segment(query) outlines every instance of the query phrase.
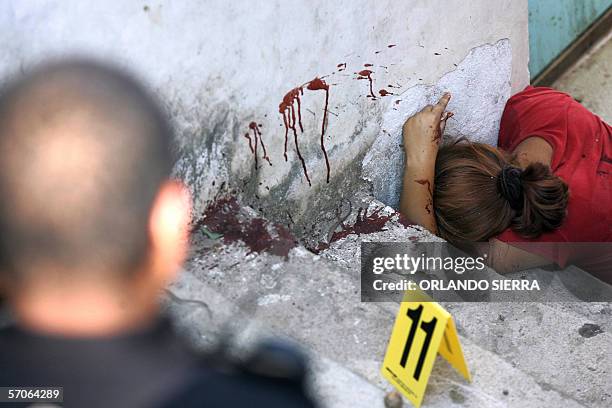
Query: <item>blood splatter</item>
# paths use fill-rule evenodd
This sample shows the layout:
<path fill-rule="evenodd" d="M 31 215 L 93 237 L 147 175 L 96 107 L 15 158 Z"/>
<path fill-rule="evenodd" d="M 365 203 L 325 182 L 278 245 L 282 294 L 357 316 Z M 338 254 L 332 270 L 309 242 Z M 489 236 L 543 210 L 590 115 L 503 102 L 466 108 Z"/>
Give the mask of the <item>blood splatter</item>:
<path fill-rule="evenodd" d="M 394 214 L 386 215 L 381 215 L 380 212 L 384 207 L 380 207 L 375 210 L 367 216 L 367 209 L 359 208 L 356 220 L 354 224 L 350 226 L 343 225 L 343 229 L 333 234 L 330 241 L 334 242 L 351 234 L 368 234 L 380 231 L 383 229 L 387 222 L 391 220 Z"/>
<path fill-rule="evenodd" d="M 340 63 L 337 65 L 338 71 L 342 71 L 346 69 L 347 64 L 345 63 Z"/>
<path fill-rule="evenodd" d="M 267 154 L 266 148 L 263 140 L 260 128 L 262 125 L 253 121 L 249 123 L 249 128 L 253 133 L 254 144 L 252 144 L 252 140 L 248 132 L 244 135 L 248 140 L 250 149 L 253 154 L 255 158 L 255 167 L 258 168 L 258 157 L 257 152 L 259 143 L 261 144 L 263 152 L 262 158 L 268 162 L 271 167 L 272 164 Z"/>
<path fill-rule="evenodd" d="M 403 214 L 395 212 L 388 215 L 380 214 L 384 207 L 380 207 L 371 212 L 368 216 L 367 209 L 359 208 L 355 223 L 348 226 L 343 223 L 341 224 L 342 230 L 334 232 L 328 244 L 322 243 L 315 249 L 317 253 L 327 248 L 332 243 L 353 234 L 359 235 L 375 233 L 383 230 L 387 222 L 395 220 L 405 227 L 416 224 L 408 220 Z"/>
<path fill-rule="evenodd" d="M 329 97 L 329 85 L 323 80 L 317 77 L 308 83 L 307 90 L 325 90 L 325 101 L 323 118 L 321 128 L 321 133 L 320 142 L 321 148 L 325 158 L 327 173 L 326 180 L 328 184 L 330 181 L 330 166 L 328 156 L 325 148 L 324 141 L 324 137 L 326 128 L 327 116 Z"/>
<path fill-rule="evenodd" d="M 399 99 L 395 101 L 396 106 L 397 105 L 400 104 L 401 100 L 399 100 Z"/>
<path fill-rule="evenodd" d="M 324 139 L 326 127 L 329 97 L 329 85 L 322 79 L 316 76 L 316 78 L 289 91 L 283 98 L 279 106 L 279 112 L 282 116 L 285 129 L 284 157 L 286 162 L 288 159 L 287 153 L 288 141 L 288 133 L 290 129 L 293 132 L 295 149 L 303 168 L 304 174 L 309 186 L 311 186 L 311 181 L 307 169 L 305 161 L 299 149 L 296 122 L 299 127 L 301 132 L 304 133 L 301 117 L 301 101 L 300 97 L 304 94 L 304 87 L 306 86 L 308 90 L 325 90 L 326 94 L 322 125 L 321 130 L 321 148 L 325 157 L 327 172 L 327 181 L 329 184 L 330 174 L 330 166 L 328 156 L 324 144 Z M 338 64 L 345 66 L 347 64 Z"/>
<path fill-rule="evenodd" d="M 368 216 L 367 209 L 359 208 L 354 225 L 347 225 L 343 222 L 340 223 L 341 230 L 333 233 L 330 238 L 328 243 L 322 241 L 315 247 L 308 248 L 315 253 L 319 253 L 329 247 L 331 243 L 335 242 L 352 234 L 358 235 L 375 233 L 383 230 L 388 221 L 396 221 L 406 227 L 415 225 L 415 223 L 406 218 L 403 214 L 396 212 L 386 215 L 380 214 L 384 207 L 380 207 L 371 212 Z M 410 237 L 409 240 L 415 240 L 414 237 Z"/>
<path fill-rule="evenodd" d="M 432 141 L 437 143 L 441 143 L 440 142 L 442 138 L 442 133 L 439 125 L 434 134 L 433 140 Z M 454 116 L 454 112 L 446 112 L 441 119 L 441 122 L 444 122 Z"/>
<path fill-rule="evenodd" d="M 369 68 L 367 67 L 371 67 L 374 65 L 370 63 L 366 63 L 365 65 L 364 63 L 364 67 Z"/>
<path fill-rule="evenodd" d="M 434 52 L 434 55 L 438 56 L 442 55 L 440 53 L 436 52 Z"/>
<path fill-rule="evenodd" d="M 374 95 L 373 88 L 373 81 L 371 75 L 373 71 L 365 69 L 357 73 L 359 75 L 357 79 L 368 79 L 369 83 L 370 95 L 371 98 L 376 99 L 376 96 Z"/>
<path fill-rule="evenodd" d="M 396 44 L 391 44 L 386 47 L 391 48 L 392 48 L 396 46 Z"/>
<path fill-rule="evenodd" d="M 204 212 L 203 216 L 194 226 L 192 231 L 196 231 L 203 227 L 214 233 L 223 234 L 223 243 L 228 244 L 241 240 L 252 252 L 268 252 L 275 255 L 287 257 L 290 250 L 297 245 L 297 241 L 286 227 L 279 224 L 273 223 L 259 217 L 249 217 L 243 213 L 235 197 L 221 197 L 208 206 Z"/>
<path fill-rule="evenodd" d="M 384 89 L 380 89 L 382 90 L 379 90 L 379 93 L 381 97 L 384 97 L 390 95 L 395 95 L 395 94 Z"/>

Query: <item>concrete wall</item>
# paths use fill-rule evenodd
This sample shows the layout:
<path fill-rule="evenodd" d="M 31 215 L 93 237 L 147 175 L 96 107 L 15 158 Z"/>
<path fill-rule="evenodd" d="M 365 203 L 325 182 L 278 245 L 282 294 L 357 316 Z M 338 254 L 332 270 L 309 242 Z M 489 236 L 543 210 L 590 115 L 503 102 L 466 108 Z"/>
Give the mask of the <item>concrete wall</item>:
<path fill-rule="evenodd" d="M 322 0 L 266 1 L 123 1 L 87 2 L 79 0 L 47 1 L 7 1 L 0 2 L 0 42 L 4 47 L 0 59 L 0 75 L 18 72 L 47 57 L 84 53 L 113 61 L 137 73 L 163 97 L 178 129 L 177 142 L 181 156 L 175 172 L 192 186 L 198 214 L 214 196 L 227 189 L 269 217 L 288 224 L 299 237 L 321 237 L 319 223 L 330 220 L 343 199 L 362 189 L 371 189 L 371 184 L 361 179 L 362 160 L 376 139 L 386 137 L 383 119 L 396 109 L 406 113 L 421 103 L 431 99 L 454 82 L 442 81 L 437 89 L 425 86 L 438 83 L 445 74 L 460 69 L 457 90 L 472 89 L 471 98 L 455 95 L 453 109 L 462 112 L 474 111 L 470 101 L 479 96 L 495 102 L 497 107 L 488 115 L 495 124 L 510 90 L 517 91 L 528 83 L 527 1 L 419 1 Z M 303 166 L 296 153 L 293 131 L 289 129 L 287 162 L 284 158 L 285 128 L 279 106 L 287 93 L 299 86 L 303 132 L 295 125 Z M 320 139 L 324 116 L 325 90 L 307 90 L 308 82 L 319 76 L 330 86 L 324 143 L 330 166 L 330 183 Z M 259 129 L 271 165 L 264 157 L 259 143 L 257 165 L 245 133 L 253 140 Z M 480 116 L 465 115 L 456 129 L 478 129 L 478 120 L 488 114 L 480 105 Z M 490 66 L 469 58 L 472 50 L 484 46 Z M 492 144 L 496 140 L 490 129 L 479 136 Z M 372 71 L 372 98 L 368 76 L 357 73 L 365 69 Z M 380 96 L 381 88 L 395 95 Z M 305 180 L 305 165 L 312 185 Z M 486 87 L 490 79 L 497 85 Z"/>

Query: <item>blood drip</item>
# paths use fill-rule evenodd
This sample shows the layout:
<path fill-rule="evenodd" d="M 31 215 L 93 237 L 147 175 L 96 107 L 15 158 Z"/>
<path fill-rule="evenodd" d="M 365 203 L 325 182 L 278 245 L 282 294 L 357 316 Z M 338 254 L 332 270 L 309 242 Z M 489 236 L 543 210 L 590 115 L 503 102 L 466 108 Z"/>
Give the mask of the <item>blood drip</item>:
<path fill-rule="evenodd" d="M 297 137 L 296 120 L 296 104 L 297 106 L 297 122 L 303 134 L 303 127 L 301 119 L 301 105 L 300 96 L 303 95 L 303 85 L 293 89 L 286 94 L 279 106 L 279 111 L 282 115 L 285 128 L 285 134 L 284 155 L 285 161 L 287 161 L 288 133 L 289 129 L 291 129 L 294 135 L 294 141 L 296 152 L 301 162 L 305 176 L 310 187 L 311 183 L 307 170 L 305 162 L 299 149 Z"/>
<path fill-rule="evenodd" d="M 324 143 L 324 138 L 326 129 L 329 98 L 329 85 L 322 79 L 317 77 L 312 80 L 300 86 L 293 89 L 286 94 L 279 106 L 279 112 L 283 117 L 283 122 L 285 129 L 285 136 L 284 155 L 285 161 L 288 161 L 287 151 L 288 145 L 288 134 L 290 129 L 293 133 L 296 152 L 300 160 L 308 184 L 311 185 L 311 182 L 304 159 L 300 152 L 298 144 L 296 122 L 303 134 L 304 131 L 301 119 L 301 102 L 300 97 L 303 96 L 303 89 L 305 85 L 308 90 L 325 90 L 326 94 L 320 140 L 321 148 L 325 158 L 327 173 L 327 181 L 329 184 L 330 176 L 330 165 L 329 160 Z M 338 67 L 346 67 L 346 63 L 341 63 Z M 297 111 L 297 121 L 296 118 L 296 109 Z"/>
<path fill-rule="evenodd" d="M 263 159 L 267 161 L 271 166 L 272 164 L 267 154 L 266 148 L 262 138 L 261 129 L 260 131 L 261 124 L 258 125 L 256 122 L 250 122 L 249 127 L 253 132 L 254 140 L 254 149 L 251 145 L 251 140 L 248 133 L 244 135 L 249 139 L 249 145 L 255 157 L 255 165 L 257 169 L 258 161 L 257 151 L 258 147 L 258 142 L 260 142 L 262 147 L 263 153 Z"/>
<path fill-rule="evenodd" d="M 255 153 L 252 143 L 252 141 L 248 132 L 244 134 L 244 136 L 247 140 L 248 138 L 249 146 L 251 153 Z"/>
<path fill-rule="evenodd" d="M 426 179 L 420 179 L 416 180 L 413 180 L 418 184 L 426 186 L 431 196 L 432 193 L 432 190 L 430 181 Z"/>
<path fill-rule="evenodd" d="M 381 97 L 384 97 L 388 95 L 395 95 L 395 94 L 384 89 L 380 89 L 382 90 L 379 90 L 379 95 L 380 93 Z"/>
<path fill-rule="evenodd" d="M 432 197 L 433 193 L 431 184 L 429 180 L 423 179 L 414 180 L 414 181 L 419 184 L 427 187 L 429 193 L 429 197 L 426 204 L 424 208 L 427 212 L 429 214 L 431 214 L 433 207 Z"/>
<path fill-rule="evenodd" d="M 308 83 L 307 90 L 325 90 L 325 102 L 323 118 L 321 129 L 320 145 L 325 158 L 327 172 L 327 176 L 326 180 L 328 184 L 330 181 L 330 166 L 328 156 L 325 148 L 324 141 L 325 129 L 326 131 L 327 114 L 329 98 L 329 85 L 323 80 L 317 77 Z"/>
<path fill-rule="evenodd" d="M 374 95 L 373 88 L 373 81 L 371 75 L 374 72 L 366 69 L 359 72 L 358 73 L 359 77 L 356 79 L 368 79 L 369 83 L 370 95 L 371 98 L 376 99 L 376 96 Z"/>

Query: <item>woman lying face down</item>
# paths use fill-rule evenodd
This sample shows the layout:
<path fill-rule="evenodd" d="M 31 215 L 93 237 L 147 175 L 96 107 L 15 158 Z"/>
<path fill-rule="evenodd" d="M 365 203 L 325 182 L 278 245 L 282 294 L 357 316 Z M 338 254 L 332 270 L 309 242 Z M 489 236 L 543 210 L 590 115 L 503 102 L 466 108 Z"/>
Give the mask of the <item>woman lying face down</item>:
<path fill-rule="evenodd" d="M 612 255 L 609 250 L 587 253 L 571 243 L 598 242 L 612 242 L 612 183 L 609 177 L 612 153 L 612 128 L 600 118 L 587 110 L 567 95 L 548 88 L 528 88 L 509 99 L 500 123 L 499 148 L 462 139 L 441 145 L 441 136 L 452 113 L 445 111 L 451 95 L 445 93 L 436 105 L 429 105 L 406 121 L 403 128 L 406 162 L 400 206 L 401 212 L 413 221 L 454 244 L 479 243 L 476 247 L 488 252 L 490 265 L 502 273 L 555 263 L 563 266 L 573 263 L 607 281 L 611 280 Z"/>
<path fill-rule="evenodd" d="M 544 232 L 552 231 L 561 226 L 566 214 L 568 199 L 568 184 L 551 172 L 549 146 L 541 140 L 526 140 L 518 149 L 524 159 L 520 163 L 516 153 L 511 154 L 482 143 L 473 143 L 463 140 L 443 146 L 438 151 L 435 168 L 433 199 L 436 204 L 434 209 L 439 235 L 452 242 L 468 241 L 473 243 L 487 240 L 498 235 L 508 228 L 527 238 L 538 238 Z"/>

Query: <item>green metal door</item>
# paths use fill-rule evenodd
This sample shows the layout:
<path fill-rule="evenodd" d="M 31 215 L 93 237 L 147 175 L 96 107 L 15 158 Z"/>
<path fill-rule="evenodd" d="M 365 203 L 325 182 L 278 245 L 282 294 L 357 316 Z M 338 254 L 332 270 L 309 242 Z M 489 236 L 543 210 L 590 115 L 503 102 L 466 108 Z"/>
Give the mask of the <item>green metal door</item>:
<path fill-rule="evenodd" d="M 535 77 L 544 69 L 568 46 L 577 38 L 612 5 L 612 0 L 528 0 L 529 12 L 529 34 L 530 56 L 529 67 L 531 78 Z"/>

